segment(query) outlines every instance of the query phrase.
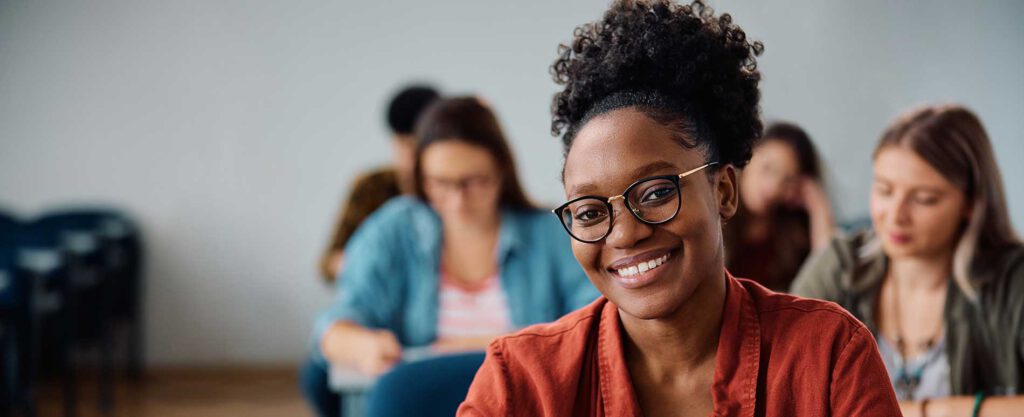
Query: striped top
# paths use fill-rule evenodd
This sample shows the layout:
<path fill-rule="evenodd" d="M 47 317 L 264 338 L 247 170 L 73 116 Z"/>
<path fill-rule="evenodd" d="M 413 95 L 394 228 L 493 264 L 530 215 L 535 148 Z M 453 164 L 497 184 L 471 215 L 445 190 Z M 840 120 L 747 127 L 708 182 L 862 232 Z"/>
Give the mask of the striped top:
<path fill-rule="evenodd" d="M 459 282 L 451 276 L 442 267 L 440 274 L 438 328 L 437 335 L 439 339 L 487 336 L 492 336 L 510 332 L 512 328 L 507 301 L 501 283 L 500 274 L 496 273 L 478 284 L 471 286 Z"/>

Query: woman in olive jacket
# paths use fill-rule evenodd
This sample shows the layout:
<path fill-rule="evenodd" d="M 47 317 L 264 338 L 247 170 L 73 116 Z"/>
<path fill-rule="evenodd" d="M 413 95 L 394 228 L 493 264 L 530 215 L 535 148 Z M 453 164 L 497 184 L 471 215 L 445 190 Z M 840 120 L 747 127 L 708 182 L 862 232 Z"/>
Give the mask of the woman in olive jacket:
<path fill-rule="evenodd" d="M 795 294 L 835 301 L 857 316 L 872 330 L 906 416 L 999 416 L 1020 415 L 1024 398 L 1017 396 L 1024 382 L 1024 250 L 1010 223 L 1000 176 L 990 142 L 977 116 L 959 105 L 940 105 L 917 109 L 899 118 L 883 135 L 875 151 L 870 208 L 874 230 L 833 241 L 829 248 L 807 262 L 791 288 Z"/>

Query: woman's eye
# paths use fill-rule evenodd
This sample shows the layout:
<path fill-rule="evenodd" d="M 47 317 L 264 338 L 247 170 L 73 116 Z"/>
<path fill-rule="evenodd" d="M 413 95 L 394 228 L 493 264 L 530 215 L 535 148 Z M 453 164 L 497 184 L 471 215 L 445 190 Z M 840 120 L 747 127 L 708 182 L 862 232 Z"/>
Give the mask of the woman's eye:
<path fill-rule="evenodd" d="M 582 223 L 589 223 L 593 222 L 598 221 L 604 218 L 605 214 L 605 210 L 596 208 L 581 208 L 576 211 L 574 218 Z"/>
<path fill-rule="evenodd" d="M 935 196 L 916 196 L 914 199 L 915 202 L 922 205 L 933 205 L 938 203 L 939 199 Z"/>
<path fill-rule="evenodd" d="M 665 198 L 670 197 L 674 190 L 670 187 L 657 187 L 649 190 L 644 194 L 641 200 L 641 203 L 648 202 L 653 202 L 665 199 Z"/>

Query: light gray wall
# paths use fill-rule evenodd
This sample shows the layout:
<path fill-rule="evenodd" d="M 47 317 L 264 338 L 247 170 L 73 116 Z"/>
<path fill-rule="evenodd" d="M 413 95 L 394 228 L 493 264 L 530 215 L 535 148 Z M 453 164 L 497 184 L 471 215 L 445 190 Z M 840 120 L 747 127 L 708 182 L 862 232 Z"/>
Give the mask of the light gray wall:
<path fill-rule="evenodd" d="M 408 79 L 431 80 L 453 93 L 478 92 L 492 102 L 513 141 L 524 182 L 533 196 L 547 204 L 561 200 L 559 144 L 548 133 L 550 95 L 556 90 L 547 71 L 559 42 L 568 40 L 575 25 L 600 17 L 604 1 L 404 2 L 248 1 L 126 2 L 99 0 L 90 2 L 0 1 L 0 204 L 26 215 L 66 202 L 111 202 L 136 213 L 147 233 L 151 259 L 146 294 L 149 359 L 154 364 L 293 361 L 302 356 L 313 314 L 329 302 L 329 292 L 316 278 L 315 264 L 347 185 L 357 172 L 387 161 L 388 149 L 381 111 L 391 90 Z M 831 172 L 839 213 L 846 218 L 865 213 L 870 149 L 882 128 L 898 111 L 915 104 L 939 100 L 965 102 L 980 113 L 995 143 L 1017 225 L 1024 224 L 1024 166 L 1017 162 L 1024 154 L 1024 84 L 1020 75 L 1024 66 L 1024 3 L 1006 0 L 973 6 L 958 2 L 820 2 L 805 0 L 783 5 L 751 1 L 715 3 L 734 14 L 750 35 L 768 45 L 762 61 L 765 115 L 802 122 L 818 141 Z"/>

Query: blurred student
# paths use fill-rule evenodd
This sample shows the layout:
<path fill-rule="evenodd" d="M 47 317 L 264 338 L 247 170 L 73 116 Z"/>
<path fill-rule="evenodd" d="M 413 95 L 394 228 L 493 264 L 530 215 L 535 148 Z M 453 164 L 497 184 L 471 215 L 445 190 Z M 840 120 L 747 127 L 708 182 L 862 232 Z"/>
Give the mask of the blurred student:
<path fill-rule="evenodd" d="M 827 246 L 835 227 L 831 206 L 823 186 L 822 174 L 817 153 L 810 137 L 799 126 L 788 123 L 776 123 L 767 128 L 760 142 L 756 145 L 750 162 L 740 175 L 740 192 L 741 202 L 738 214 L 725 225 L 726 264 L 731 273 L 752 279 L 773 290 L 787 291 L 793 279 L 811 252 Z"/>
<path fill-rule="evenodd" d="M 439 98 L 439 94 L 433 87 L 418 85 L 406 86 L 392 98 L 388 106 L 387 115 L 387 122 L 392 134 L 392 165 L 363 173 L 353 184 L 349 194 L 339 213 L 331 240 L 320 260 L 319 269 L 324 280 L 334 282 L 344 258 L 344 247 L 353 233 L 366 218 L 390 199 L 401 194 L 412 194 L 414 190 L 412 176 L 415 141 L 413 135 L 413 129 L 418 118 L 428 106 Z"/>
<path fill-rule="evenodd" d="M 531 324 L 551 321 L 594 300 L 599 295 L 573 258 L 567 238 L 551 213 L 533 207 L 520 186 L 510 149 L 494 114 L 475 97 L 442 99 L 429 108 L 418 125 L 414 172 L 416 196 L 394 198 L 370 217 L 351 239 L 335 303 L 317 320 L 314 333 L 314 356 L 304 372 L 305 389 L 329 416 L 337 400 L 316 401 L 317 377 L 325 379 L 328 363 L 351 367 L 371 376 L 385 372 L 400 359 L 404 347 L 431 346 L 437 352 L 481 351 L 496 337 Z"/>
<path fill-rule="evenodd" d="M 874 154 L 870 211 L 874 229 L 855 236 L 833 240 L 828 249 L 810 260 L 793 284 L 795 294 L 835 301 L 860 318 L 872 330 L 906 416 L 1019 416 L 1024 408 L 1024 398 L 1017 396 L 1024 385 L 1024 250 L 1010 222 L 1001 179 L 989 139 L 979 119 L 967 109 L 956 105 L 937 105 L 917 109 L 898 118 L 881 137 Z"/>

